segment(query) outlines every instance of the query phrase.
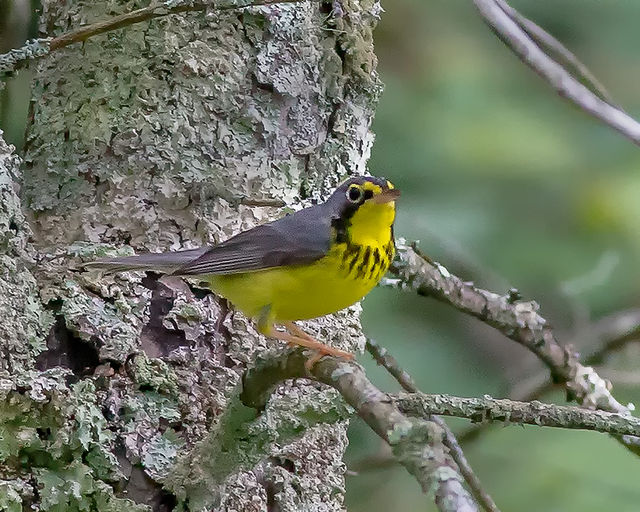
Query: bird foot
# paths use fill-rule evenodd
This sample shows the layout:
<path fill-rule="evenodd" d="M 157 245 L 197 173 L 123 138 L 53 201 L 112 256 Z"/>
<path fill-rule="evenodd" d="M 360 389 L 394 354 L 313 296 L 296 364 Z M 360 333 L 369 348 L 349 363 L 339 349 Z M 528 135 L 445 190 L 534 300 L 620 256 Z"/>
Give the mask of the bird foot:
<path fill-rule="evenodd" d="M 327 345 L 316 340 L 292 322 L 282 323 L 288 332 L 273 330 L 271 335 L 286 342 L 291 346 L 302 346 L 313 350 L 314 354 L 305 361 L 305 369 L 310 374 L 314 366 L 323 356 L 331 356 L 341 358 L 347 360 L 352 360 L 355 358 L 354 354 Z"/>

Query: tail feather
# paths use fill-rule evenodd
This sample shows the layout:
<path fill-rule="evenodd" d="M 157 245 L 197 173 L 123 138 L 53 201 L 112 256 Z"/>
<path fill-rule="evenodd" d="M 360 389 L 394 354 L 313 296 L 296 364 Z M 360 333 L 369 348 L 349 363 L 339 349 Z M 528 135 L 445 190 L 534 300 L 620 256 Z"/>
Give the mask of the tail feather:
<path fill-rule="evenodd" d="M 179 268 L 203 255 L 210 248 L 206 247 L 200 248 L 173 252 L 159 253 L 150 253 L 124 257 L 108 258 L 100 259 L 85 263 L 83 267 L 89 270 L 99 270 L 109 273 L 114 273 L 126 271 L 155 271 L 165 273 L 172 273 Z"/>

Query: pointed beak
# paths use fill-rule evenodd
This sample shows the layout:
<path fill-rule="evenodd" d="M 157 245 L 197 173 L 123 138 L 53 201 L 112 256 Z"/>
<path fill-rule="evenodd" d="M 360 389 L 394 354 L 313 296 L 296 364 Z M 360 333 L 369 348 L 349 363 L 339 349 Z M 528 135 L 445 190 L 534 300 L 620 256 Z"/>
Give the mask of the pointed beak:
<path fill-rule="evenodd" d="M 371 200 L 371 202 L 377 204 L 382 204 L 394 201 L 400 196 L 400 190 L 396 189 L 388 189 L 375 196 Z"/>

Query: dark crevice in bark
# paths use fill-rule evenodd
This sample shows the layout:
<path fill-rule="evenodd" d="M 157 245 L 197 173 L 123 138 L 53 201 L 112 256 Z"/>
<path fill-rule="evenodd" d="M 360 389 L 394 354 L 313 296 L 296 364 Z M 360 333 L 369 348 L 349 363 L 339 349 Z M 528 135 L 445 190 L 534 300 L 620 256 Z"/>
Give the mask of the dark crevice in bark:
<path fill-rule="evenodd" d="M 319 12 L 325 14 L 331 14 L 333 10 L 333 1 L 323 1 L 325 2 L 321 2 L 319 8 Z"/>
<path fill-rule="evenodd" d="M 229 301 L 222 297 L 217 297 L 217 301 L 220 307 L 220 314 L 215 324 L 215 332 L 222 336 L 225 344 L 228 345 L 232 340 L 232 335 L 225 323 L 225 321 L 229 315 L 233 315 L 234 311 Z M 226 349 L 218 344 L 216 344 L 216 336 L 207 336 L 207 338 L 210 342 L 210 346 L 212 351 L 217 354 L 220 361 L 225 367 L 234 369 L 239 371 L 243 371 L 243 367 L 233 360 L 228 354 Z"/>
<path fill-rule="evenodd" d="M 329 139 L 333 133 L 333 129 L 335 125 L 335 122 L 337 118 L 340 107 L 340 105 L 336 104 L 332 110 L 328 118 L 327 123 L 327 139 Z"/>
<path fill-rule="evenodd" d="M 121 495 L 137 503 L 144 504 L 150 506 L 153 512 L 171 512 L 176 508 L 177 502 L 176 496 L 162 487 L 162 485 L 153 480 L 144 472 L 143 468 L 137 465 L 131 465 L 128 481 L 125 486 Z"/>
<path fill-rule="evenodd" d="M 280 512 L 281 508 L 276 500 L 276 493 L 275 486 L 274 482 L 269 480 L 264 482 L 263 483 L 265 490 L 267 498 L 267 512 Z"/>
<path fill-rule="evenodd" d="M 141 284 L 152 291 L 149 320 L 142 330 L 141 337 L 141 347 L 149 357 L 166 357 L 175 349 L 189 344 L 183 331 L 178 329 L 170 329 L 164 325 L 163 320 L 173 307 L 176 296 L 176 290 L 159 279 L 159 275 L 149 271 Z"/>
<path fill-rule="evenodd" d="M 347 62 L 347 52 L 342 46 L 341 38 L 337 37 L 335 44 L 335 51 L 337 55 L 340 59 L 342 63 L 342 75 L 348 75 Z"/>
<path fill-rule="evenodd" d="M 266 91 L 272 94 L 276 94 L 273 84 L 269 83 L 262 83 L 256 80 L 256 86 L 258 89 Z"/>
<path fill-rule="evenodd" d="M 307 190 L 308 184 L 304 181 L 301 182 L 299 189 L 299 195 L 301 200 L 305 200 L 305 199 L 309 198 L 309 194 L 308 189 Z"/>
<path fill-rule="evenodd" d="M 277 494 L 282 490 L 282 483 L 277 483 L 261 469 L 262 470 L 254 471 L 257 481 L 264 489 L 266 497 L 266 512 L 281 512 L 282 509 L 276 498 Z"/>
<path fill-rule="evenodd" d="M 68 368 L 79 378 L 92 374 L 100 362 L 97 348 L 93 344 L 83 340 L 67 327 L 64 315 L 58 314 L 47 338 L 47 350 L 38 355 L 36 359 L 36 368 L 41 371 L 56 367 Z"/>
<path fill-rule="evenodd" d="M 204 283 L 202 283 L 201 286 L 196 286 L 188 282 L 186 283 L 190 290 L 193 294 L 196 299 L 201 300 L 208 296 L 214 294 L 210 289 L 202 287 L 207 285 Z"/>
<path fill-rule="evenodd" d="M 217 333 L 221 334 L 226 342 L 230 342 L 232 337 L 230 332 L 228 328 L 224 324 L 224 323 L 228 315 L 233 313 L 232 307 L 228 301 L 224 297 L 219 297 L 218 302 L 221 309 L 219 318 L 215 325 L 215 329 Z"/>
<path fill-rule="evenodd" d="M 275 465 L 281 467 L 290 473 L 296 474 L 295 462 L 291 459 L 286 457 L 270 457 L 270 462 Z"/>
<path fill-rule="evenodd" d="M 163 489 L 161 492 L 157 508 L 152 509 L 156 512 L 169 512 L 175 509 L 177 504 L 177 500 L 175 495 Z"/>

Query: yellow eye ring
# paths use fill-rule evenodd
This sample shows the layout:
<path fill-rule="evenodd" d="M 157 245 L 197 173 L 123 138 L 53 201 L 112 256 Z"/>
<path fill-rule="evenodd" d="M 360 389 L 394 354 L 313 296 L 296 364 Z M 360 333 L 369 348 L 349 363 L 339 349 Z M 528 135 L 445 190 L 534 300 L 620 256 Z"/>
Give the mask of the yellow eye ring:
<path fill-rule="evenodd" d="M 363 193 L 362 188 L 357 185 L 352 185 L 347 189 L 346 196 L 349 201 L 353 203 L 358 203 L 362 199 Z"/>

